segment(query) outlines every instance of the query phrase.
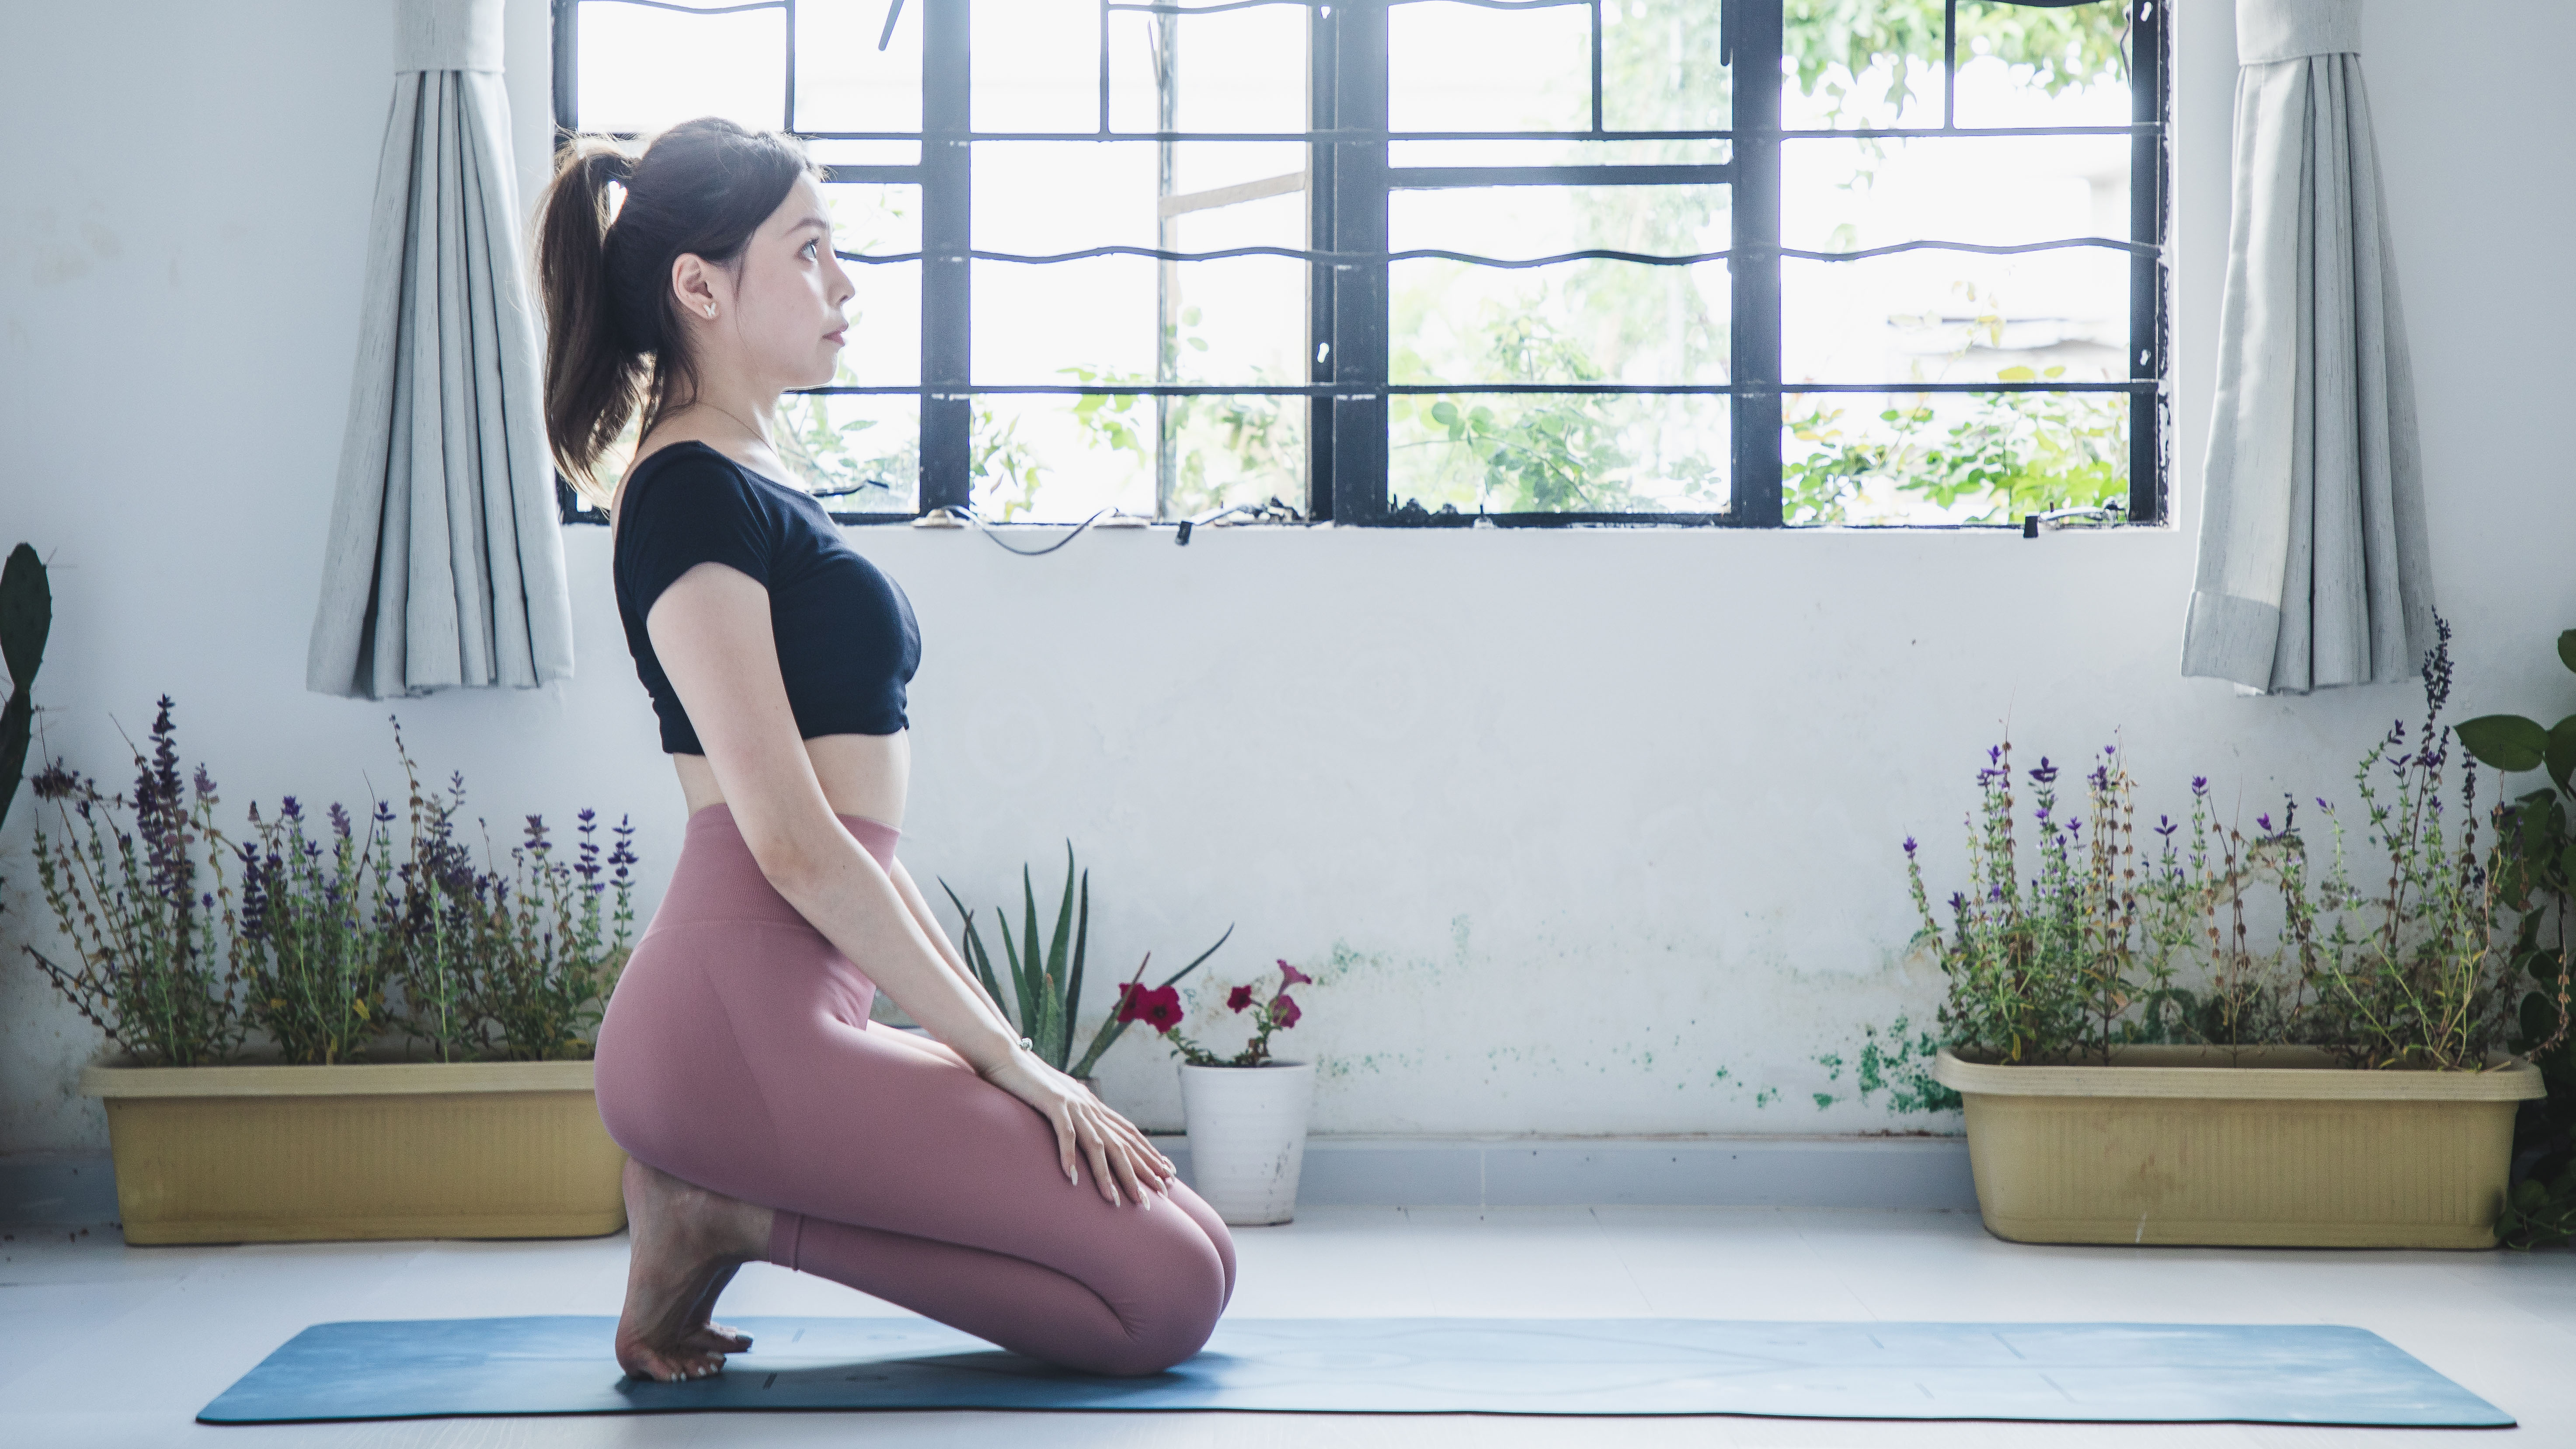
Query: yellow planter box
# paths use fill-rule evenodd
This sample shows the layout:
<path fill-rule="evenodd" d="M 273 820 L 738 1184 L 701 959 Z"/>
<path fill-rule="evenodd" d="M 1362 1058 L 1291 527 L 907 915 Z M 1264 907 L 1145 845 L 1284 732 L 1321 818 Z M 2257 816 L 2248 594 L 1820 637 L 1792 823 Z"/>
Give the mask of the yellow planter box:
<path fill-rule="evenodd" d="M 618 1231 L 626 1223 L 620 1185 L 624 1154 L 607 1135 L 596 1110 L 590 1061 L 143 1068 L 97 1063 L 82 1070 L 80 1091 L 105 1100 L 124 1238 L 134 1244 L 433 1238 L 592 1237 Z"/>
<path fill-rule="evenodd" d="M 1973 1175 L 1984 1223 L 1997 1237 L 2027 1242 L 2477 1249 L 2495 1246 L 2494 1226 L 2508 1184 L 2514 1115 L 2519 1101 L 2546 1095 L 2540 1072 L 2530 1063 L 2501 1058 L 2484 1072 L 2376 1071 L 2343 1068 L 2314 1048 L 2134 1047 L 2115 1049 L 2108 1066 L 1995 1066 L 1938 1053 L 1933 1076 L 1963 1096 Z"/>

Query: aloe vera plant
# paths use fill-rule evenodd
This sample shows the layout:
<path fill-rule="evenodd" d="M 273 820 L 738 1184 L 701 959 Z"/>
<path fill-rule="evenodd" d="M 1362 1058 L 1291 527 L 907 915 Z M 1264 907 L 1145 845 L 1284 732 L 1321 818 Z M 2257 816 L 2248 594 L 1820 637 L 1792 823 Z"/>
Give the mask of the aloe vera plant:
<path fill-rule="evenodd" d="M 964 921 L 964 954 L 988 992 L 1003 1006 L 1039 1058 L 1076 1077 L 1085 1077 L 1130 1023 L 1111 1017 L 1100 1026 L 1078 1060 L 1073 1059 L 1073 1032 L 1079 1011 L 1087 951 L 1089 904 L 1087 869 L 1078 871 L 1073 850 L 1068 840 L 1065 886 L 1043 952 L 1037 903 L 1030 869 L 1023 869 L 1023 925 L 1016 939 L 1003 908 L 993 909 L 1004 947 L 1008 987 L 996 972 L 974 916 L 943 878 L 939 883 Z M 1160 984 L 1167 987 L 1195 970 L 1231 937 L 1231 925 L 1218 941 Z M 1149 951 L 1136 969 L 1138 979 L 1151 959 Z"/>
<path fill-rule="evenodd" d="M 33 729 L 32 681 L 40 665 L 50 626 L 51 602 L 47 571 L 33 548 L 22 541 L 10 553 L 4 567 L 0 567 L 0 660 L 4 658 L 12 689 L 0 716 L 0 824 L 4 824 L 23 773 Z"/>

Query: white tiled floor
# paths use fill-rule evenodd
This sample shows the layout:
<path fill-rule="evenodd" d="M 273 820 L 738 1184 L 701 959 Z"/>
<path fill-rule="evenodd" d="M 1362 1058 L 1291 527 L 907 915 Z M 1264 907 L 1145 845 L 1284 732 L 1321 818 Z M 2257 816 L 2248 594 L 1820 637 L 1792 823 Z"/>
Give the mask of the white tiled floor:
<path fill-rule="evenodd" d="M 198 1427 L 192 1413 L 305 1324 L 332 1319 L 617 1311 L 625 1240 L 127 1249 L 105 1227 L 70 1242 L 62 1229 L 22 1229 L 0 1247 L 0 1446 L 21 1449 L 196 1445 L 243 1449 L 511 1449 L 678 1445 L 1129 1446 L 1643 1446 L 2343 1446 L 2456 1441 L 2457 1432 L 2313 1430 L 2252 1426 L 1955 1425 L 1713 1418 L 1622 1420 L 1479 1416 L 1027 1414 L 792 1414 L 430 1421 L 261 1428 Z M 1241 1267 L 1232 1313 L 1247 1316 L 1545 1315 L 1924 1320 L 2325 1321 L 2369 1327 L 2520 1418 L 2523 1428 L 2476 1441 L 2576 1447 L 2576 1256 L 2021 1247 L 1990 1238 L 1971 1215 L 1819 1210 L 1654 1208 L 1470 1209 L 1307 1208 L 1293 1225 L 1237 1232 Z M 726 1296 L 726 1313 L 868 1314 L 887 1307 L 825 1282 L 755 1264 Z"/>

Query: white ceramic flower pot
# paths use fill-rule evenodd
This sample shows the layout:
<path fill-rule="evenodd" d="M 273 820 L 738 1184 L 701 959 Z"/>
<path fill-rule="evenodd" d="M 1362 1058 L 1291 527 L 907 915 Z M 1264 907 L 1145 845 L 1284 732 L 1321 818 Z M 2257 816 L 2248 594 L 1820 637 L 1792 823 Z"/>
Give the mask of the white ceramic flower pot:
<path fill-rule="evenodd" d="M 1274 1062 L 1260 1067 L 1179 1067 L 1191 1166 L 1190 1185 L 1230 1226 L 1284 1224 L 1293 1218 L 1313 1085 L 1312 1062 Z"/>

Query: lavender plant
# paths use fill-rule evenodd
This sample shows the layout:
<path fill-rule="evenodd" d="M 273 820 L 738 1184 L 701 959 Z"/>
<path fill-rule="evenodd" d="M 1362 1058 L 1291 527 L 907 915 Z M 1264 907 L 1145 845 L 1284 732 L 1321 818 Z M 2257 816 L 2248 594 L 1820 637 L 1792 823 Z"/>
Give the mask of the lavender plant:
<path fill-rule="evenodd" d="M 2144 859 L 2134 839 L 2134 787 L 2115 744 L 2094 764 L 2081 813 L 2061 813 L 2056 791 L 2060 769 L 2045 759 L 2031 771 L 2034 859 L 2025 878 L 2009 743 L 1990 748 L 1969 833 L 1969 888 L 1951 895 L 1947 927 L 1931 906 L 1914 840 L 1905 841 L 1910 888 L 1922 925 L 1915 942 L 1934 951 L 1950 981 L 1939 1022 L 1954 1050 L 2002 1063 L 2107 1062 L 2116 1046 L 2157 1042 L 2320 1045 L 2353 1067 L 2477 1070 L 2511 1041 L 2538 959 L 2500 932 L 2499 874 L 2477 826 L 2475 773 L 2463 774 L 2456 812 L 2444 812 L 2450 733 L 2439 721 L 2451 687 L 2448 624 L 2437 621 L 2438 644 L 2425 665 L 2426 717 L 2411 749 L 2402 721 L 2364 755 L 2356 775 L 2370 855 L 2386 863 L 2385 882 L 2370 890 L 2353 882 L 2342 821 L 2326 799 L 2315 800 L 2334 838 L 2327 869 L 2313 871 L 2295 800 L 2257 816 L 2254 835 L 2214 817 L 2207 778 L 2194 778 L 2188 821 L 2160 817 Z M 2561 991 L 2544 1051 L 2565 1038 L 2569 1008 Z"/>
<path fill-rule="evenodd" d="M 167 695 L 131 792 L 111 797 L 57 760 L 33 780 L 38 797 L 53 803 L 64 827 L 58 839 L 39 827 L 35 848 L 45 895 L 78 960 L 67 965 L 25 948 L 69 1001 L 140 1065 L 206 1065 L 241 1059 L 254 1029 L 289 1063 L 356 1061 L 393 1033 L 426 1044 L 438 1059 L 582 1057 L 632 940 L 633 826 L 622 819 L 603 848 L 595 811 L 580 811 L 580 841 L 570 860 L 559 859 L 541 816 L 531 815 L 507 871 L 481 869 L 457 835 L 461 772 L 444 799 L 424 792 L 395 721 L 396 746 L 411 787 L 409 854 L 396 858 L 391 804 L 375 801 L 363 827 L 337 802 L 318 833 L 293 795 L 269 819 L 250 806 L 251 838 L 236 844 L 215 825 L 216 786 L 201 764 L 184 793 Z M 228 856 L 243 868 L 239 908 L 223 870 Z"/>
<path fill-rule="evenodd" d="M 216 786 L 201 763 L 183 789 L 171 715 L 173 700 L 164 694 L 151 732 L 153 755 L 135 751 L 136 779 L 128 792 L 104 796 L 94 780 L 52 761 L 29 782 L 37 799 L 53 804 L 62 832 L 50 840 L 39 823 L 34 844 L 40 887 L 74 956 L 60 964 L 29 943 L 23 949 L 75 1009 L 139 1064 L 185 1066 L 225 1060 L 239 1049 L 244 1030 L 233 1000 L 234 970 L 225 945 L 234 927 L 232 897 L 220 863 L 231 846 L 215 824 Z"/>
<path fill-rule="evenodd" d="M 603 867 L 594 810 L 579 813 L 581 839 L 572 861 L 558 860 L 541 815 L 527 815 L 523 842 L 510 850 L 510 874 L 489 876 L 493 950 L 480 963 L 478 1006 L 491 1028 L 490 1053 L 511 1061 L 589 1056 L 607 997 L 631 949 L 632 826 L 622 819 Z M 613 891 L 614 903 L 603 935 L 604 897 Z"/>
<path fill-rule="evenodd" d="M 363 837 L 355 828 L 349 811 L 337 801 L 328 806 L 328 839 L 308 838 L 304 811 L 294 796 L 285 796 L 274 819 L 263 820 L 254 801 L 248 811 L 256 839 L 237 846 L 244 876 L 242 914 L 232 942 L 236 976 L 245 990 L 245 1015 L 268 1035 L 283 1060 L 303 1065 L 357 1061 L 392 1025 L 386 1010 L 387 989 L 399 972 L 401 900 L 392 880 L 391 806 L 376 801 Z"/>

